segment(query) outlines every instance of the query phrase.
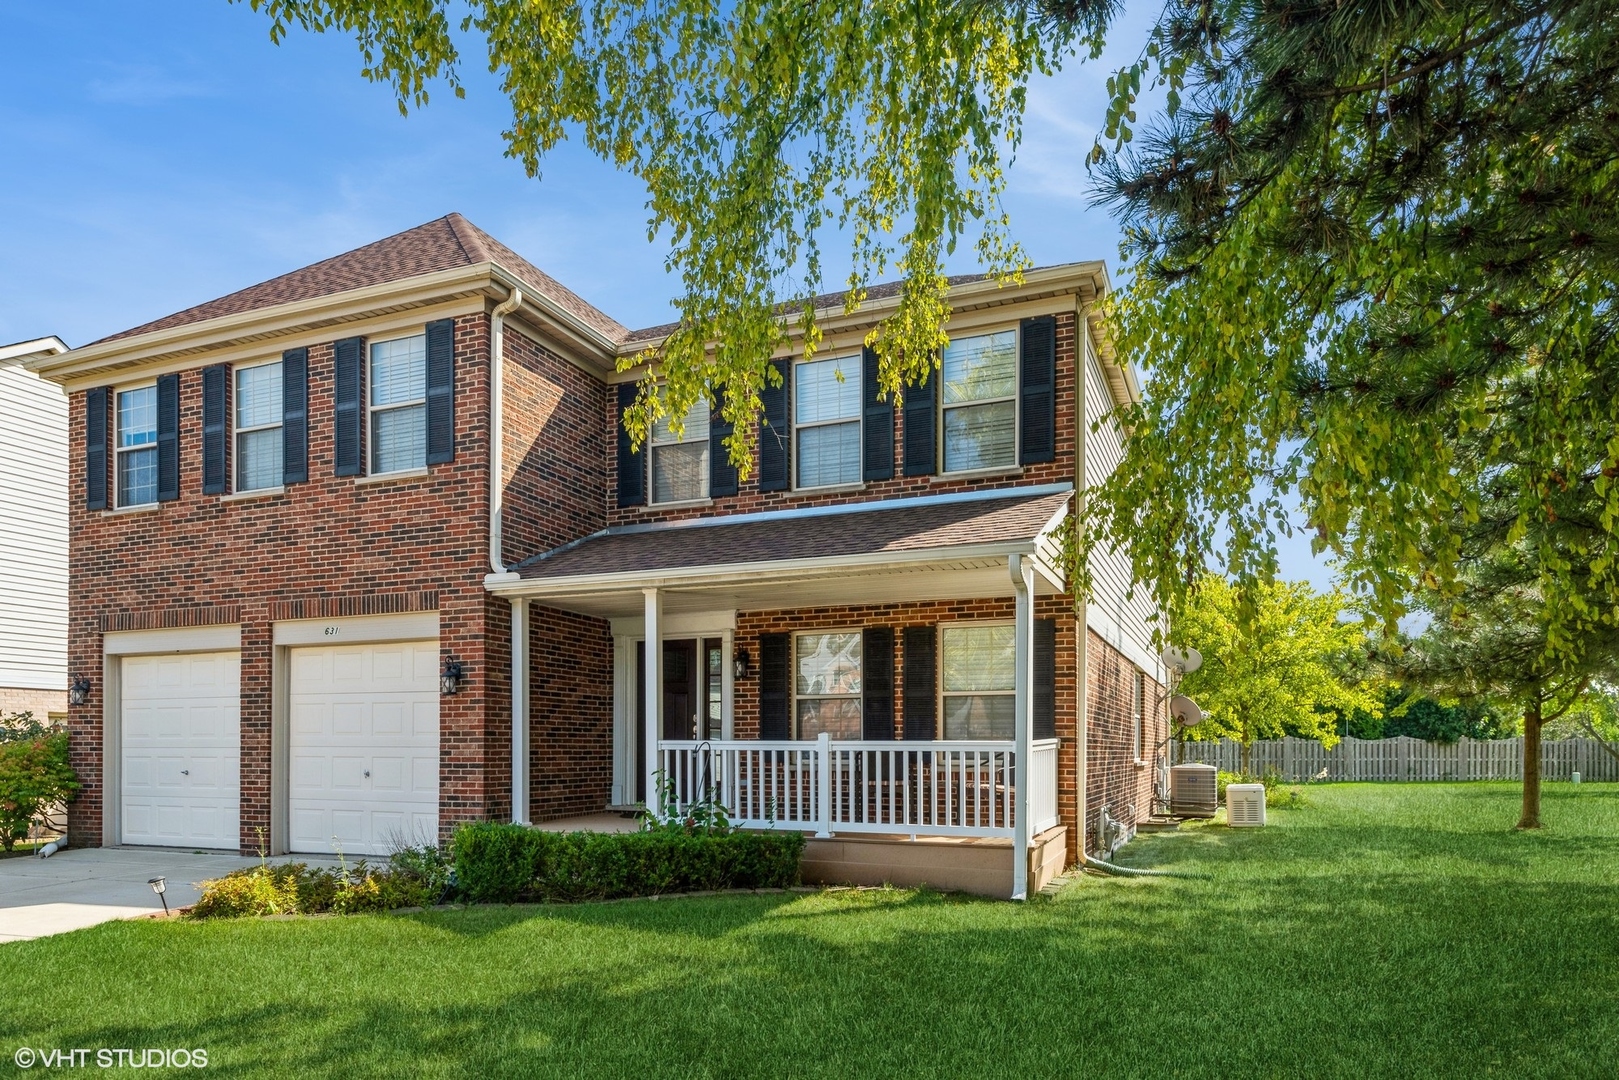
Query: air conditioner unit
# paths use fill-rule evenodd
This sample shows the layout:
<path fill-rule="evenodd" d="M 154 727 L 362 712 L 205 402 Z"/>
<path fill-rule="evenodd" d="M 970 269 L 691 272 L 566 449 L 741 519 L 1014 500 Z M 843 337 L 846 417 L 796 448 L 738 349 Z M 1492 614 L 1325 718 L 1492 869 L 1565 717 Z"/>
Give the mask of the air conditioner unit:
<path fill-rule="evenodd" d="M 1263 784 L 1231 784 L 1226 787 L 1227 823 L 1229 827 L 1259 827 L 1265 825 L 1265 788 Z"/>
<path fill-rule="evenodd" d="M 1169 768 L 1169 790 L 1170 814 L 1175 817 L 1192 818 L 1214 818 L 1218 805 L 1217 770 L 1214 766 L 1203 764 L 1180 764 Z"/>

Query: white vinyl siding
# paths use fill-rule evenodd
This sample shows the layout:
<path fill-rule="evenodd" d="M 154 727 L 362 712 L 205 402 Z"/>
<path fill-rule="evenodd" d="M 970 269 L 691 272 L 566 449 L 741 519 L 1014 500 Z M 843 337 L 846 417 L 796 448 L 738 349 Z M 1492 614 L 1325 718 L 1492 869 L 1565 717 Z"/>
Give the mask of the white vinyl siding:
<path fill-rule="evenodd" d="M 861 359 L 855 356 L 796 364 L 793 394 L 797 476 L 796 488 L 807 488 L 856 483 L 862 480 L 861 425 L 862 385 Z"/>
<path fill-rule="evenodd" d="M 68 400 L 57 385 L 44 381 L 15 362 L 0 363 L 0 429 L 6 433 L 9 450 L 6 484 L 0 485 L 0 639 L 0 688 L 64 691 L 67 683 L 68 485 Z"/>
<path fill-rule="evenodd" d="M 709 468 L 709 434 L 710 412 L 706 401 L 699 401 L 685 414 L 682 431 L 678 436 L 674 433 L 671 418 L 664 416 L 655 423 L 651 440 L 651 486 L 653 503 L 662 503 L 698 500 L 707 496 Z"/>
<path fill-rule="evenodd" d="M 944 473 L 1013 466 L 1017 463 L 1018 332 L 1010 330 L 952 340 L 943 351 L 941 366 L 943 394 L 942 441 Z"/>
<path fill-rule="evenodd" d="M 371 454 L 371 473 L 375 475 L 425 468 L 426 462 L 426 335 L 374 343 L 370 346 L 369 387 L 369 434 Z"/>
<path fill-rule="evenodd" d="M 236 491 L 244 492 L 281 486 L 283 478 L 283 390 L 282 363 L 278 362 L 236 369 L 234 373 L 234 386 Z"/>
<path fill-rule="evenodd" d="M 940 637 L 942 710 L 944 738 L 961 740 L 1006 740 L 1014 738 L 1015 696 L 1015 627 L 1010 624 L 962 624 L 941 626 Z"/>
<path fill-rule="evenodd" d="M 1149 621 L 1154 610 L 1148 590 L 1142 586 L 1131 597 L 1132 572 L 1129 554 L 1122 543 L 1093 548 L 1088 557 L 1094 585 L 1090 607 L 1118 629 L 1124 640 L 1111 642 L 1131 654 L 1137 665 L 1154 671 L 1153 624 Z M 1123 433 L 1109 413 L 1114 406 L 1106 378 L 1088 344 L 1085 350 L 1084 435 L 1086 439 L 1085 480 L 1091 488 L 1104 484 L 1123 458 Z M 1100 427 L 1092 432 L 1092 425 L 1100 422 Z"/>
<path fill-rule="evenodd" d="M 157 502 L 157 387 L 153 385 L 115 393 L 115 475 L 118 507 L 150 504 Z"/>
<path fill-rule="evenodd" d="M 861 704 L 862 683 L 861 666 L 862 632 L 856 629 L 832 632 L 797 634 L 794 639 L 794 710 L 798 739 L 815 739 L 823 730 L 835 739 L 859 739 L 862 733 Z"/>

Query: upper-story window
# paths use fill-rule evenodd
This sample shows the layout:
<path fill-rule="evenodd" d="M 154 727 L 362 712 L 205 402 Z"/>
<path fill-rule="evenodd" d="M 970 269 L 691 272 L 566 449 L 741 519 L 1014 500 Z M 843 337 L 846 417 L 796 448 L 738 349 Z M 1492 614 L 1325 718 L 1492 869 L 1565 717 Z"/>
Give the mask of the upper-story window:
<path fill-rule="evenodd" d="M 862 632 L 857 630 L 797 634 L 795 641 L 795 676 L 794 695 L 796 703 L 797 739 L 812 739 L 824 731 L 836 739 L 859 739 L 862 731 Z"/>
<path fill-rule="evenodd" d="M 157 389 L 155 385 L 117 392 L 116 417 L 116 454 L 117 506 L 130 506 L 157 503 L 158 464 L 157 437 Z"/>
<path fill-rule="evenodd" d="M 277 487 L 283 483 L 283 369 L 280 361 L 234 370 L 236 492 L 244 492 Z"/>
<path fill-rule="evenodd" d="M 426 467 L 426 335 L 417 336 L 373 343 L 370 347 L 369 394 L 371 474 L 383 474 Z"/>
<path fill-rule="evenodd" d="M 1015 710 L 1015 629 L 1012 625 L 972 623 L 941 627 L 941 683 L 945 739 L 999 740 L 1012 739 Z"/>
<path fill-rule="evenodd" d="M 654 425 L 651 440 L 651 491 L 654 504 L 704 499 L 708 491 L 710 411 L 706 401 L 698 401 L 684 417 L 683 428 L 678 437 L 674 432 L 670 416 L 661 417 Z"/>
<path fill-rule="evenodd" d="M 857 356 L 796 364 L 793 394 L 797 448 L 797 488 L 808 488 L 861 482 L 862 476 L 861 411 L 862 400 L 861 359 Z"/>
<path fill-rule="evenodd" d="M 1018 460 L 1016 433 L 1018 378 L 1018 336 L 1016 330 L 953 339 L 942 354 L 943 472 L 1015 466 Z"/>

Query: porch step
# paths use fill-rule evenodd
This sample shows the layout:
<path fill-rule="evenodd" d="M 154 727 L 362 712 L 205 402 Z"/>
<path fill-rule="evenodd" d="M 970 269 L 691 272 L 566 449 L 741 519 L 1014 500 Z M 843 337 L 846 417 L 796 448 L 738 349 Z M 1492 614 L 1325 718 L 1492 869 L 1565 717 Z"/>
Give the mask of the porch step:
<path fill-rule="evenodd" d="M 1167 817 L 1150 817 L 1139 822 L 1136 827 L 1138 833 L 1160 832 L 1177 830 L 1181 824 L 1180 819 Z"/>

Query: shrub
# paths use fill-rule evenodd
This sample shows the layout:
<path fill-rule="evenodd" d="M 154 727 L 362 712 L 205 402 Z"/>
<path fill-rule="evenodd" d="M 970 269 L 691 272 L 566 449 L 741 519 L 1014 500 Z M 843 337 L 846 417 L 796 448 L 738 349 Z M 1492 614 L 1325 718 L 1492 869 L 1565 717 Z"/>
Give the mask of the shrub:
<path fill-rule="evenodd" d="M 31 827 L 44 808 L 72 797 L 79 787 L 76 774 L 69 764 L 68 733 L 64 728 L 44 725 L 34 720 L 32 714 L 25 712 L 0 720 L 0 846 L 9 853 L 18 841 L 27 838 Z"/>
<path fill-rule="evenodd" d="M 798 832 L 685 832 L 669 829 L 632 833 L 558 833 L 499 823 L 464 824 L 457 832 L 454 846 L 456 880 L 463 895 L 476 902 L 511 902 L 521 900 L 581 901 L 730 888 L 770 888 L 797 885 L 804 838 Z"/>
<path fill-rule="evenodd" d="M 235 871 L 203 884 L 199 901 L 190 911 L 193 919 L 287 914 L 352 913 L 385 911 L 434 903 L 438 895 L 425 877 L 413 871 L 387 867 L 370 867 L 362 861 L 349 868 L 311 867 L 303 863 L 267 864 Z"/>

